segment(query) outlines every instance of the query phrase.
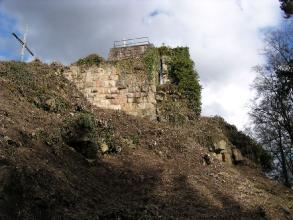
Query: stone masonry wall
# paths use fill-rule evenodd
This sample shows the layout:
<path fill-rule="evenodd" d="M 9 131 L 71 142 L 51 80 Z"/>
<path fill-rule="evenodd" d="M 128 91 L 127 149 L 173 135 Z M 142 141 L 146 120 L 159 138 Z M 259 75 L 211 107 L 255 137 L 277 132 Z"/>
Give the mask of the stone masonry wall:
<path fill-rule="evenodd" d="M 95 105 L 102 108 L 124 111 L 131 115 L 144 117 L 152 119 L 155 119 L 156 115 L 156 101 L 155 99 L 156 87 L 154 83 L 148 79 L 147 74 L 139 72 L 133 73 L 127 73 L 120 70 L 113 65 L 105 63 L 99 67 L 95 66 L 89 67 L 85 67 L 74 65 L 70 66 L 64 73 L 65 77 L 74 82 L 79 90 L 83 93 L 90 102 Z"/>
<path fill-rule="evenodd" d="M 73 65 L 63 71 L 64 76 L 75 83 L 77 87 L 85 96 L 90 102 L 98 107 L 115 110 L 122 110 L 129 114 L 146 118 L 153 120 L 165 121 L 177 124 L 184 123 L 193 117 L 192 113 L 188 108 L 186 104 L 186 100 L 173 88 L 171 84 L 161 85 L 156 87 L 157 78 L 150 80 L 144 71 L 137 71 L 131 72 L 123 71 L 115 65 L 109 63 L 105 63 L 98 66 L 93 66 L 89 67 Z M 225 141 L 221 139 L 218 141 L 214 142 L 210 150 L 216 158 L 228 164 L 239 163 L 243 160 L 241 153 L 237 148 L 231 146 Z"/>
<path fill-rule="evenodd" d="M 123 47 L 111 48 L 109 53 L 108 60 L 111 61 L 116 61 L 129 58 L 138 58 L 142 56 L 146 51 L 149 47 L 150 48 L 154 46 L 151 44 L 146 44 L 142 45 L 139 45 Z"/>

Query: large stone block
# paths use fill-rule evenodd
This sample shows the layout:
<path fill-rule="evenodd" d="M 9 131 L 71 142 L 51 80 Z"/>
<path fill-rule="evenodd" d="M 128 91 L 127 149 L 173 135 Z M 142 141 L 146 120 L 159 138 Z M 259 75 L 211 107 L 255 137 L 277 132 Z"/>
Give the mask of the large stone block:
<path fill-rule="evenodd" d="M 115 99 L 117 96 L 117 94 L 109 94 L 104 97 L 107 99 Z"/>
<path fill-rule="evenodd" d="M 220 152 L 225 150 L 227 148 L 227 144 L 226 141 L 222 140 L 218 141 L 213 144 L 214 150 L 216 153 L 220 153 Z"/>
<path fill-rule="evenodd" d="M 109 107 L 108 105 L 109 109 L 116 110 L 121 110 L 121 105 L 109 105 Z"/>
<path fill-rule="evenodd" d="M 243 161 L 244 159 L 240 150 L 236 148 L 234 148 L 232 150 L 232 154 L 233 156 L 234 162 L 237 162 L 235 163 Z"/>
<path fill-rule="evenodd" d="M 111 101 L 109 102 L 114 105 L 122 105 L 128 100 L 126 100 L 123 98 L 118 97 L 114 99 L 109 100 Z"/>
<path fill-rule="evenodd" d="M 110 89 L 110 93 L 113 94 L 119 94 L 119 91 L 117 87 L 114 87 Z"/>

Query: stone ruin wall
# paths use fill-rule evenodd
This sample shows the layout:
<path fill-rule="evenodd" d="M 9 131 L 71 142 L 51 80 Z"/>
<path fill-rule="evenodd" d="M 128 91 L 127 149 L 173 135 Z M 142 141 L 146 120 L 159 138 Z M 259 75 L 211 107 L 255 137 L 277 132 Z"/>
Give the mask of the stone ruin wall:
<path fill-rule="evenodd" d="M 147 74 L 137 73 L 126 73 L 120 70 L 116 66 L 106 63 L 99 66 L 84 67 L 75 65 L 70 66 L 64 73 L 65 77 L 74 82 L 78 88 L 92 104 L 105 109 L 121 110 L 135 116 L 139 116 L 151 119 L 156 119 L 156 101 L 155 99 L 156 87 L 154 82 L 148 80 Z"/>
<path fill-rule="evenodd" d="M 121 110 L 131 115 L 147 118 L 154 120 L 164 117 L 164 113 L 160 112 L 160 105 L 166 98 L 166 94 L 156 90 L 156 79 L 149 81 L 146 73 L 125 73 L 114 66 L 108 63 L 99 66 L 85 67 L 73 65 L 64 71 L 65 77 L 76 84 L 77 88 L 81 91 L 90 102 L 98 107 L 108 109 L 117 110 Z M 214 142 L 212 147 L 209 149 L 214 158 L 228 164 L 233 164 L 233 161 L 237 163 L 243 160 L 240 150 L 228 144 L 222 138 L 222 140 Z M 176 100 L 181 101 L 176 95 Z"/>
<path fill-rule="evenodd" d="M 142 56 L 147 50 L 149 48 L 155 47 L 151 44 L 145 44 L 143 45 L 136 45 L 132 46 L 111 48 L 109 53 L 108 60 L 109 61 L 118 61 L 123 59 L 132 58 L 138 58 Z"/>
<path fill-rule="evenodd" d="M 163 119 L 166 115 L 161 110 L 162 102 L 169 100 L 171 96 L 173 101 L 185 104 L 179 99 L 177 94 L 175 98 L 172 95 L 159 91 L 157 93 L 157 84 L 163 85 L 171 83 L 168 77 L 168 68 L 166 64 L 168 57 L 162 57 L 161 68 L 161 75 L 155 74 L 152 80 L 148 80 L 148 75 L 143 71 L 134 71 L 130 73 L 123 71 L 116 66 L 110 63 L 104 63 L 99 66 L 84 67 L 84 66 L 72 65 L 64 71 L 65 77 L 76 84 L 77 88 L 85 95 L 89 102 L 101 108 L 116 110 L 121 110 L 131 115 L 147 118 L 152 120 Z M 214 143 L 212 149 L 210 149 L 214 157 L 228 164 L 232 164 L 233 162 L 238 162 L 243 160 L 241 153 L 237 148 L 227 145 L 227 142 L 223 141 Z M 145 45 L 117 48 L 111 48 L 108 59 L 110 61 L 117 61 L 129 58 L 136 58 L 141 57 L 148 48 L 154 46 L 150 44 Z M 188 113 L 182 111 L 182 105 L 179 110 L 183 115 Z"/>

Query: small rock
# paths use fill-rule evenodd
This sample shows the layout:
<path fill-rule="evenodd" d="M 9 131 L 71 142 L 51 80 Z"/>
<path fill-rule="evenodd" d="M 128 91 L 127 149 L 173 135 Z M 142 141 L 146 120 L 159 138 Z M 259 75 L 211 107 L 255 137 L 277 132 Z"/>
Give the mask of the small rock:
<path fill-rule="evenodd" d="M 3 138 L 5 142 L 9 145 L 16 147 L 22 147 L 22 144 L 19 142 L 17 142 L 13 140 L 9 137 L 8 136 L 4 136 L 4 138 Z"/>
<path fill-rule="evenodd" d="M 46 100 L 44 104 L 45 104 L 45 108 L 50 111 L 54 111 L 52 110 L 56 109 L 56 104 L 55 99 L 51 98 L 50 98 Z"/>
<path fill-rule="evenodd" d="M 103 154 L 109 151 L 109 146 L 105 143 L 101 143 L 100 145 L 100 149 Z"/>
<path fill-rule="evenodd" d="M 116 153 L 120 153 L 122 150 L 121 146 L 116 146 L 115 151 L 116 149 Z"/>
<path fill-rule="evenodd" d="M 36 132 L 33 131 L 31 134 L 32 139 L 33 138 L 36 137 Z"/>
<path fill-rule="evenodd" d="M 135 149 L 136 147 L 136 145 L 132 142 L 134 141 L 125 138 L 124 140 L 123 138 L 124 145 L 132 149 Z"/>
<path fill-rule="evenodd" d="M 84 104 L 79 103 L 77 105 L 76 103 L 75 110 L 76 111 L 80 111 L 78 112 L 84 111 L 85 108 L 86 107 L 82 105 Z M 78 95 L 78 97 L 79 97 L 79 96 Z"/>
<path fill-rule="evenodd" d="M 164 99 L 164 97 L 160 95 L 156 95 L 155 98 L 157 101 L 163 101 Z"/>
<path fill-rule="evenodd" d="M 10 137 L 6 136 L 5 135 L 3 139 L 5 140 L 4 141 L 8 142 L 12 140 Z"/>
<path fill-rule="evenodd" d="M 220 153 L 222 151 L 226 150 L 227 146 L 227 145 L 226 141 L 222 140 L 219 141 L 213 144 L 214 150 L 216 153 Z"/>
<path fill-rule="evenodd" d="M 162 151 L 158 151 L 159 156 L 163 156 L 163 152 Z"/>
<path fill-rule="evenodd" d="M 205 154 L 203 157 L 203 159 L 205 163 L 205 164 L 210 165 L 212 161 L 211 162 L 211 158 L 209 154 Z"/>
<path fill-rule="evenodd" d="M 144 175 L 139 175 L 140 180 L 143 181 L 144 181 L 145 177 Z"/>

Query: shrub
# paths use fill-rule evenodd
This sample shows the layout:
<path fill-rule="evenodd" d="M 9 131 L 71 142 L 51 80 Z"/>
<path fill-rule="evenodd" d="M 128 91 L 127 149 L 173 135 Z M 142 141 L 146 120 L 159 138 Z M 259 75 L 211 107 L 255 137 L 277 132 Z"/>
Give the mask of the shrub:
<path fill-rule="evenodd" d="M 103 61 L 104 63 L 104 59 L 100 56 L 96 54 L 91 54 L 87 56 L 87 57 L 79 59 L 76 63 L 76 64 L 80 66 L 84 65 L 87 66 L 92 66 L 94 65 L 99 66 Z"/>
<path fill-rule="evenodd" d="M 95 131 L 94 130 L 96 126 L 96 124 L 93 116 L 89 113 L 82 113 L 77 120 L 77 126 L 78 128 L 86 131 L 91 133 Z"/>
<path fill-rule="evenodd" d="M 91 159 L 95 159 L 97 156 L 98 145 L 97 140 L 96 128 L 96 124 L 93 115 L 87 112 L 82 113 L 72 120 L 68 122 L 64 130 L 63 136 L 67 144 L 72 147 L 78 152 L 80 153 L 87 158 Z"/>

